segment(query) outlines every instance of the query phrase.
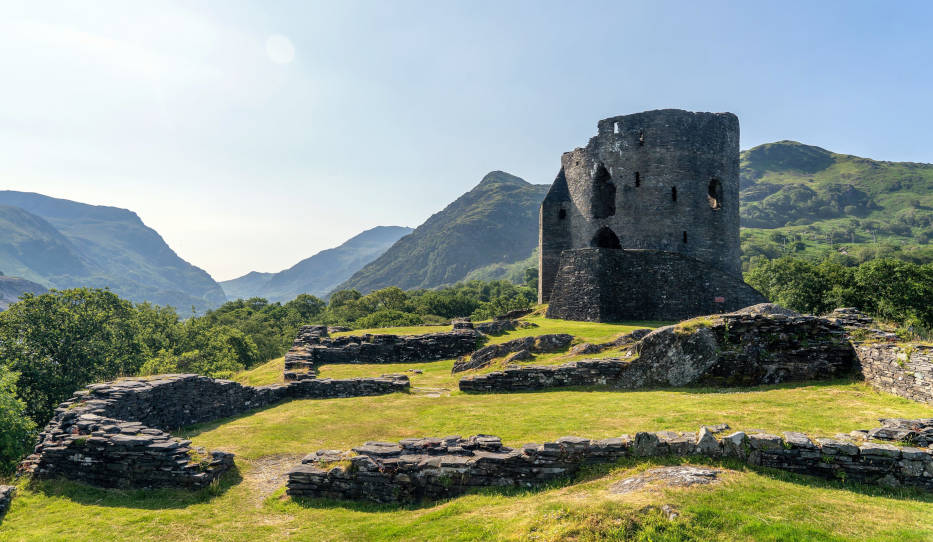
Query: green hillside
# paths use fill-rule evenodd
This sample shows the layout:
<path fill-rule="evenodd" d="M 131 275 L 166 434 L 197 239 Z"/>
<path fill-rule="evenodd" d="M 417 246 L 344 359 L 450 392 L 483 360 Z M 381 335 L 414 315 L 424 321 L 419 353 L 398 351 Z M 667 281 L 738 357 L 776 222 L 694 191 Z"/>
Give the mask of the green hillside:
<path fill-rule="evenodd" d="M 276 273 L 266 273 L 252 272 L 236 279 L 220 282 L 229 299 L 260 297 L 273 301 L 286 302 L 303 293 L 324 297 L 338 285 L 370 262 L 377 258 L 402 237 L 412 232 L 411 228 L 396 226 L 380 226 L 362 232 L 335 248 L 324 250 L 299 262 L 290 268 Z"/>
<path fill-rule="evenodd" d="M 0 191 L 0 270 L 9 275 L 16 275 L 39 283 L 46 287 L 65 288 L 81 286 L 108 287 L 121 296 L 137 302 L 145 301 L 174 306 L 186 312 L 192 305 L 203 311 L 221 304 L 226 300 L 222 289 L 206 272 L 181 259 L 165 242 L 157 232 L 145 225 L 134 212 L 112 207 L 96 206 L 24 192 Z"/>
<path fill-rule="evenodd" d="M 404 289 L 429 288 L 464 280 L 471 271 L 495 264 L 510 264 L 526 259 L 537 246 L 538 207 L 548 189 L 548 185 L 533 185 L 515 176 L 499 171 L 488 173 L 477 186 L 431 217 L 409 235 L 402 238 L 380 257 L 366 266 L 341 285 L 337 289 L 355 289 L 365 292 L 391 286 L 397 286 Z"/>
<path fill-rule="evenodd" d="M 755 147 L 741 153 L 741 206 L 743 257 L 745 264 L 757 257 L 773 258 L 790 253 L 818 256 L 834 254 L 860 262 L 880 255 L 891 255 L 918 262 L 933 261 L 933 253 L 928 244 L 933 235 L 933 164 L 880 161 L 836 153 L 817 147 L 790 141 L 781 141 Z"/>

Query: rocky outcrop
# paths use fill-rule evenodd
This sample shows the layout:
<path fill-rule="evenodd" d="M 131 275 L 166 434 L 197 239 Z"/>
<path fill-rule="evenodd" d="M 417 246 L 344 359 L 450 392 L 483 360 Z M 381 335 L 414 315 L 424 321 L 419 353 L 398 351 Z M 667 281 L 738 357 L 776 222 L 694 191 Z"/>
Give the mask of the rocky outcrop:
<path fill-rule="evenodd" d="M 719 440 L 710 428 L 704 427 L 695 433 L 645 432 L 598 440 L 576 437 L 563 437 L 554 442 L 532 443 L 516 448 L 505 447 L 498 437 L 485 435 L 463 438 L 457 437 L 406 439 L 397 443 L 369 442 L 348 452 L 328 450 L 311 454 L 288 473 L 287 494 L 293 497 L 318 497 L 391 503 L 407 503 L 423 499 L 441 499 L 460 495 L 474 488 L 496 486 L 532 487 L 574 474 L 585 464 L 612 461 L 626 457 L 691 456 L 715 458 L 733 458 L 754 466 L 763 466 L 824 478 L 894 487 L 912 487 L 933 492 L 933 450 L 830 439 L 811 439 L 802 433 L 786 432 L 781 436 L 759 432 L 735 432 Z"/>
<path fill-rule="evenodd" d="M 412 336 L 403 336 L 387 334 L 365 334 L 361 336 L 346 336 L 330 338 L 326 326 L 302 326 L 291 348 L 285 356 L 285 380 L 301 380 L 312 377 L 315 365 L 342 363 L 404 363 L 433 361 L 455 358 L 473 352 L 481 342 L 483 336 L 472 329 L 455 329 L 451 331 Z"/>
<path fill-rule="evenodd" d="M 455 362 L 451 373 L 455 373 L 487 366 L 495 358 L 506 356 L 511 353 L 523 351 L 534 353 L 556 352 L 567 348 L 574 338 L 571 334 L 546 334 L 533 337 L 522 337 L 498 344 L 488 345 L 472 353 L 469 358 Z"/>
<path fill-rule="evenodd" d="M 914 401 L 933 404 L 933 346 L 913 344 L 903 344 L 879 342 L 857 343 L 855 347 L 865 381 L 877 390 L 897 395 Z"/>
<path fill-rule="evenodd" d="M 627 389 L 696 385 L 739 386 L 770 384 L 792 381 L 823 380 L 851 374 L 857 370 L 855 354 L 842 329 L 829 321 L 815 317 L 743 312 L 696 319 L 655 330 L 634 345 L 636 357 L 630 360 L 620 359 L 586 360 L 554 367 L 529 366 L 465 378 L 460 381 L 461 391 L 509 391 L 543 389 L 554 387 L 604 384 Z"/>
<path fill-rule="evenodd" d="M 225 452 L 209 452 L 191 447 L 190 441 L 174 438 L 167 431 L 189 425 L 231 416 L 270 405 L 289 398 L 323 398 L 373 395 L 409 391 L 409 379 L 403 375 L 341 380 L 308 380 L 285 385 L 253 387 L 191 374 L 122 380 L 89 386 L 58 407 L 53 418 L 41 433 L 34 453 L 21 464 L 20 469 L 41 478 L 59 476 L 105 487 L 171 487 L 194 488 L 204 487 L 233 466 L 233 455 Z"/>
<path fill-rule="evenodd" d="M 16 488 L 14 486 L 0 485 L 0 522 L 3 518 L 10 506 L 15 493 Z"/>

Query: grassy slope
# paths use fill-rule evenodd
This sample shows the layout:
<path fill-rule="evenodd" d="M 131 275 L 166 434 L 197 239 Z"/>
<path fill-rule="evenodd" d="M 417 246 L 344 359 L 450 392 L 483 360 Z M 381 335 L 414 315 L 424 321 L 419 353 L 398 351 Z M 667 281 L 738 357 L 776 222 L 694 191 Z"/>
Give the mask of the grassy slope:
<path fill-rule="evenodd" d="M 786 253 L 817 257 L 830 253 L 867 251 L 876 252 L 878 243 L 896 245 L 909 257 L 922 261 L 933 261 L 933 249 L 928 244 L 933 234 L 933 164 L 924 164 L 880 161 L 836 153 L 790 141 L 784 141 L 762 145 L 745 151 L 741 155 L 742 180 L 743 259 L 763 254 L 773 257 Z M 807 205 L 803 200 L 787 205 L 786 198 L 791 198 L 794 186 L 812 190 L 829 205 L 800 212 Z M 827 195 L 833 190 L 850 186 L 867 197 L 867 204 L 860 205 L 857 197 Z M 771 223 L 764 227 L 753 227 L 757 209 L 775 211 Z M 787 245 L 774 234 L 781 234 L 789 239 Z M 776 188 L 779 192 L 761 198 Z M 791 246 L 790 241 L 801 243 Z"/>
<path fill-rule="evenodd" d="M 281 456 L 288 465 L 307 452 L 322 448 L 345 448 L 370 440 L 395 440 L 412 436 L 485 433 L 498 434 L 511 446 L 573 434 L 597 438 L 644 430 L 695 430 L 701 424 L 725 422 L 736 428 L 759 428 L 772 431 L 801 429 L 818 436 L 874 426 L 878 416 L 930 417 L 933 408 L 876 392 L 859 382 L 841 382 L 778 386 L 739 390 L 687 389 L 623 392 L 600 389 L 584 389 L 522 394 L 474 395 L 458 393 L 449 360 L 423 364 L 323 366 L 322 376 L 345 377 L 422 369 L 423 374 L 410 373 L 414 388 L 449 388 L 451 392 L 326 400 L 290 401 L 258 412 L 184 430 L 197 445 L 236 452 L 239 471 L 214 490 L 193 495 L 170 490 L 125 492 L 95 489 L 62 481 L 40 483 L 30 489 L 22 488 L 0 530 L 0 540 L 176 539 L 181 540 L 479 540 L 593 540 L 640 535 L 652 540 L 933 540 L 933 497 L 888 490 L 863 489 L 729 464 L 734 469 L 722 486 L 610 496 L 604 489 L 623 475 L 650 465 L 641 461 L 591 469 L 575 480 L 534 491 L 492 490 L 439 503 L 399 508 L 311 500 L 295 502 L 283 497 L 281 488 L 268 496 L 261 492 L 266 464 Z M 624 327 L 604 324 L 546 322 L 539 328 L 523 329 L 497 340 L 564 329 L 592 341 L 613 338 Z M 281 373 L 281 359 L 238 375 L 239 381 L 258 384 L 276 381 Z M 672 523 L 641 511 L 646 505 L 672 504 L 682 512 L 682 518 Z"/>

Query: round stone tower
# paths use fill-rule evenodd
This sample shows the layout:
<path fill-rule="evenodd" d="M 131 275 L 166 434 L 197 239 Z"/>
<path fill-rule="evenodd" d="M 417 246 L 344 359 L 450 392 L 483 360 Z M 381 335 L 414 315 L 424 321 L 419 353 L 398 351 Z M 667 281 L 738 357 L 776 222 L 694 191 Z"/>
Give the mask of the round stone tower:
<path fill-rule="evenodd" d="M 679 254 L 704 264 L 703 268 L 741 279 L 739 231 L 739 125 L 737 117 L 730 113 L 702 113 L 667 109 L 608 118 L 598 122 L 598 133 L 586 146 L 564 154 L 561 160 L 561 170 L 540 209 L 539 301 L 549 303 L 564 251 L 590 248 L 643 250 Z"/>

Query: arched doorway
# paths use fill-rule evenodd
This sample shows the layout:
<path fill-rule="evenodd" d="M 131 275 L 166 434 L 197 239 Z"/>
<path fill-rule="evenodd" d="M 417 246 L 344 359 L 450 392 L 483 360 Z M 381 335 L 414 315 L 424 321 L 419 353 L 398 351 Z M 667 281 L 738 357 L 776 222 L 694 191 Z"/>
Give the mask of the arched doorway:
<path fill-rule="evenodd" d="M 618 236 L 609 228 L 604 226 L 597 231 L 590 243 L 591 247 L 598 248 L 602 248 L 621 249 L 622 247 Z"/>

